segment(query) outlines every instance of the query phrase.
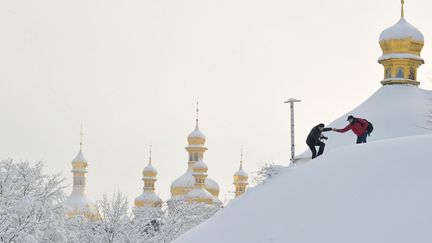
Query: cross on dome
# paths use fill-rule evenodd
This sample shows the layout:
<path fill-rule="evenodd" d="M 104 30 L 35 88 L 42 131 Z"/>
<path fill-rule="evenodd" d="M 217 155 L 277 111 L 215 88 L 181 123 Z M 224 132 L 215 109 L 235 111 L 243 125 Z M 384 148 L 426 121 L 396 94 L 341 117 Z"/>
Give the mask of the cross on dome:
<path fill-rule="evenodd" d="M 83 138 L 83 126 L 81 123 L 80 136 L 80 150 L 82 150 Z"/>
<path fill-rule="evenodd" d="M 198 127 L 199 117 L 199 101 L 197 100 L 196 106 L 197 104 L 196 109 L 196 127 Z"/>
<path fill-rule="evenodd" d="M 149 155 L 149 163 L 151 166 L 152 162 L 152 144 L 150 144 Z"/>

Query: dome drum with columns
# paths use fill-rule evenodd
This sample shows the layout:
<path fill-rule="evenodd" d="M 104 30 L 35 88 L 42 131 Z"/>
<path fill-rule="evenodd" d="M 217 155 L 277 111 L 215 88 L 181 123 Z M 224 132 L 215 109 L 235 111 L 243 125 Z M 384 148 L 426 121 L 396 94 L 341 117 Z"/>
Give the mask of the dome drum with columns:
<path fill-rule="evenodd" d="M 404 1 L 402 0 L 401 19 L 394 25 L 383 31 L 380 36 L 380 44 L 383 54 L 377 61 L 384 66 L 384 79 L 380 82 L 384 85 L 395 84 L 405 84 L 418 85 L 421 83 L 417 79 L 417 69 L 425 62 L 421 56 L 421 51 L 424 45 L 424 38 L 422 33 L 416 28 L 405 20 L 404 15 Z"/>
<path fill-rule="evenodd" d="M 80 148 L 79 152 L 72 162 L 73 183 L 73 189 L 71 195 L 65 200 L 64 204 L 66 211 L 67 216 L 71 217 L 79 215 L 83 215 L 84 216 L 91 220 L 96 220 L 100 218 L 100 216 L 96 207 L 87 197 L 85 192 L 86 180 L 87 167 L 88 165 L 87 161 L 84 157 L 82 151 L 82 127 L 81 129 L 81 135 Z"/>

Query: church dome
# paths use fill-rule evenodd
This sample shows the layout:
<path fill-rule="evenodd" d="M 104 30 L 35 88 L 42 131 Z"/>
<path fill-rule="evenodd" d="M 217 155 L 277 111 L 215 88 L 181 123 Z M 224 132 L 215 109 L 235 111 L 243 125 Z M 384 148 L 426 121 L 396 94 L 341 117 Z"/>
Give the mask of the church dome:
<path fill-rule="evenodd" d="M 194 145 L 201 145 L 205 143 L 206 139 L 205 135 L 200 131 L 198 125 L 197 125 L 193 131 L 189 134 L 187 139 L 189 144 Z"/>
<path fill-rule="evenodd" d="M 152 166 L 153 165 L 149 163 L 143 170 L 143 176 L 146 177 L 156 177 L 157 175 L 157 170 Z"/>
<path fill-rule="evenodd" d="M 97 209 L 95 205 L 89 200 L 85 194 L 79 191 L 74 190 L 70 196 L 64 201 L 64 205 L 68 216 L 71 217 L 78 215 L 83 215 L 92 220 L 99 218 L 99 214 Z"/>
<path fill-rule="evenodd" d="M 161 207 L 162 203 L 162 199 L 153 192 L 151 191 L 144 191 L 140 196 L 136 197 L 135 202 L 135 206 L 138 207 Z"/>
<path fill-rule="evenodd" d="M 195 177 L 194 179 L 192 169 L 188 170 L 188 171 L 180 177 L 175 180 L 171 185 L 171 193 L 173 197 L 180 196 L 182 196 L 186 194 L 191 190 L 194 188 L 195 182 Z M 207 177 L 205 180 L 205 189 L 213 195 L 213 196 L 218 197 L 220 190 L 218 185 L 217 182 L 212 179 Z"/>
<path fill-rule="evenodd" d="M 234 175 L 235 178 L 244 179 L 244 177 L 247 181 L 248 175 L 243 169 L 244 168 L 240 168 Z"/>
<path fill-rule="evenodd" d="M 87 161 L 84 157 L 81 148 L 79 152 L 77 155 L 73 160 L 72 163 L 87 163 Z"/>
<path fill-rule="evenodd" d="M 205 182 L 205 186 L 206 190 L 210 192 L 213 196 L 218 197 L 219 193 L 220 190 L 218 185 L 217 182 L 212 179 L 208 178 L 206 178 Z"/>
<path fill-rule="evenodd" d="M 200 203 L 213 204 L 215 201 L 216 200 L 212 194 L 206 190 L 202 188 L 194 188 L 194 189 L 187 193 L 186 198 L 187 201 L 191 202 Z"/>
<path fill-rule="evenodd" d="M 394 25 L 384 30 L 381 34 L 379 38 L 380 39 L 379 43 L 382 50 L 382 54 L 377 61 L 384 66 L 384 79 L 380 82 L 384 85 L 404 84 L 419 85 L 420 83 L 417 79 L 417 69 L 424 63 L 424 59 L 420 56 L 424 45 L 424 36 L 418 29 L 406 21 L 404 17 L 404 1 L 402 0 L 401 17 L 399 21 Z"/>
<path fill-rule="evenodd" d="M 380 41 L 391 40 L 393 40 L 411 38 L 416 41 L 424 42 L 424 37 L 422 33 L 415 27 L 406 21 L 404 17 L 400 17 L 402 18 L 394 25 L 386 29 L 381 33 L 380 37 Z"/>

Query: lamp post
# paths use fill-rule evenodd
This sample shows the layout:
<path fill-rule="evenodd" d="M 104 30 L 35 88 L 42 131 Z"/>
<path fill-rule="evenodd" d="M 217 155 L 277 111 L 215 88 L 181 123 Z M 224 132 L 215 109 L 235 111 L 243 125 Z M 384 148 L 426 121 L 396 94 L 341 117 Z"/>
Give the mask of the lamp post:
<path fill-rule="evenodd" d="M 299 102 L 301 102 L 301 100 L 293 99 L 295 98 L 290 98 L 290 99 L 284 102 L 284 103 L 288 103 L 290 104 L 291 120 L 291 161 L 294 165 L 295 163 L 295 158 L 294 160 L 295 154 L 295 148 L 294 131 L 294 103 Z"/>

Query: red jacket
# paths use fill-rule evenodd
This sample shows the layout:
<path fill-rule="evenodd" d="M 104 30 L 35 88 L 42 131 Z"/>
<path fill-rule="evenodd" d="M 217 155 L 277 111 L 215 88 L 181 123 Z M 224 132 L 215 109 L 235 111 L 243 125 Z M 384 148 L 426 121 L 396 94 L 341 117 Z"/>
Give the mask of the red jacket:
<path fill-rule="evenodd" d="M 343 133 L 349 131 L 347 130 L 351 130 L 358 136 L 364 135 L 364 134 L 367 130 L 368 122 L 365 120 L 360 118 L 356 118 L 357 122 L 352 123 L 354 124 L 348 124 L 345 128 L 341 129 L 335 129 L 335 131 Z"/>

